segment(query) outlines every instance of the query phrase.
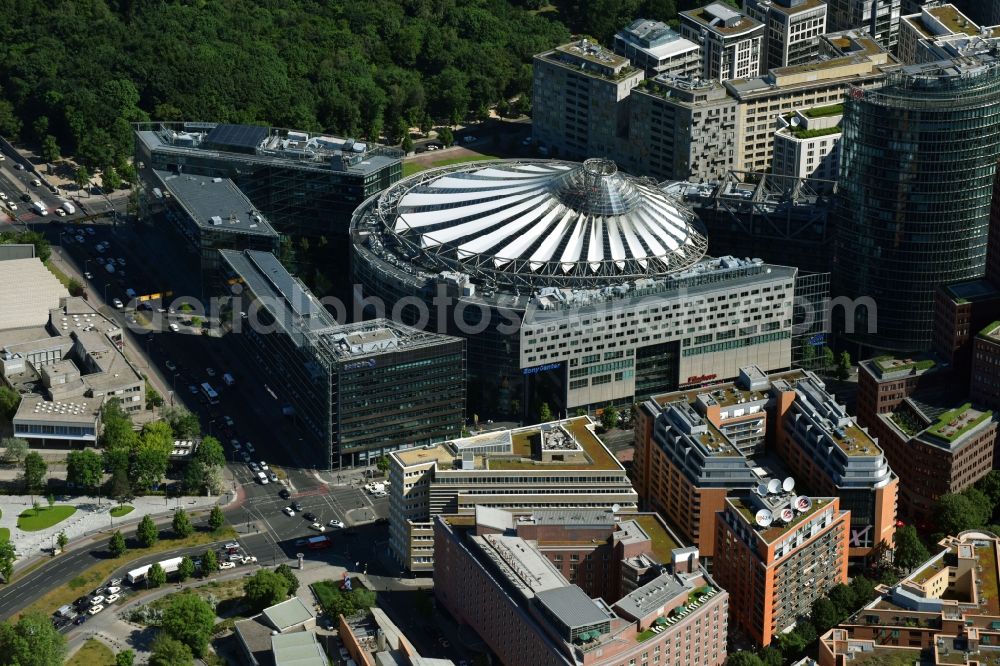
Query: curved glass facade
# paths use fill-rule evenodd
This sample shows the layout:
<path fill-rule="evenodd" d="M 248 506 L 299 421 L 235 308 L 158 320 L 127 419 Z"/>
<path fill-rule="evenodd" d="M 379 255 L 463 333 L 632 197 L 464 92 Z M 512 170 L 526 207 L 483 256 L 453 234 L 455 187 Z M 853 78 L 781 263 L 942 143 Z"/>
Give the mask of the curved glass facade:
<path fill-rule="evenodd" d="M 873 91 L 854 90 L 845 103 L 839 190 L 836 207 L 837 241 L 834 273 L 835 293 L 853 298 L 871 297 L 878 311 L 869 327 L 869 313 L 864 307 L 854 307 L 846 316 L 854 326 L 853 335 L 847 327 L 847 337 L 870 347 L 899 351 L 916 351 L 930 347 L 933 299 L 936 286 L 982 276 L 984 268 L 992 184 L 1000 147 L 1000 66 L 944 62 L 907 68 L 889 78 L 884 88 Z"/>

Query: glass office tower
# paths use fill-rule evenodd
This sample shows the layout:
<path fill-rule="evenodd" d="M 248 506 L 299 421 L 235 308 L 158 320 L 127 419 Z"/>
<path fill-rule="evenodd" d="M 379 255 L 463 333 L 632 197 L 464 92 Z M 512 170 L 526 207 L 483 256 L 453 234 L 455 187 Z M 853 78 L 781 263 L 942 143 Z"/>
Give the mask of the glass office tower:
<path fill-rule="evenodd" d="M 839 188 L 835 212 L 837 235 L 834 281 L 834 293 L 854 299 L 869 297 L 876 303 L 877 313 L 856 305 L 848 309 L 840 325 L 847 338 L 865 349 L 908 352 L 930 347 L 934 291 L 937 286 L 983 275 L 993 177 L 1000 148 L 1000 67 L 987 56 L 906 67 L 888 78 L 885 87 L 872 91 L 853 90 L 845 103 Z"/>

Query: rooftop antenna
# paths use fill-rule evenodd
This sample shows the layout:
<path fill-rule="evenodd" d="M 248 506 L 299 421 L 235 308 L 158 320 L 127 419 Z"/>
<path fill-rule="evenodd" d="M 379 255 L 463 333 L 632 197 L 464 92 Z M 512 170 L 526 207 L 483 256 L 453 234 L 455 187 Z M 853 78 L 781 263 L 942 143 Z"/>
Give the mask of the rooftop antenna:
<path fill-rule="evenodd" d="M 813 503 L 811 499 L 807 496 L 797 496 L 793 502 L 793 506 L 794 506 L 796 510 L 803 513 L 809 511 L 812 507 Z"/>
<path fill-rule="evenodd" d="M 769 494 L 777 494 L 780 490 L 782 486 L 782 482 L 777 479 L 772 479 L 768 482 L 767 489 Z"/>
<path fill-rule="evenodd" d="M 766 484 L 761 483 L 756 486 L 756 493 L 761 496 L 767 495 L 768 488 Z"/>
<path fill-rule="evenodd" d="M 771 511 L 767 509 L 760 509 L 755 515 L 755 521 L 759 527 L 767 527 L 772 524 L 774 517 Z"/>
<path fill-rule="evenodd" d="M 788 507 L 785 508 L 780 511 L 780 519 L 785 523 L 790 523 L 794 517 L 794 513 L 792 509 Z"/>
<path fill-rule="evenodd" d="M 794 478 L 790 477 L 786 477 L 783 481 L 782 488 L 784 492 L 792 492 L 795 486 L 795 482 Z"/>

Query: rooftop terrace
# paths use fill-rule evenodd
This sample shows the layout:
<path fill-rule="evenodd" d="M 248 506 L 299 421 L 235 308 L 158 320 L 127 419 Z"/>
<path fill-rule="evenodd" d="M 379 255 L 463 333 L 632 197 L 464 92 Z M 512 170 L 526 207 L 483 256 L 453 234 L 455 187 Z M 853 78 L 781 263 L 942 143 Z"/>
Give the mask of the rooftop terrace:
<path fill-rule="evenodd" d="M 972 21 L 951 4 L 946 4 L 935 7 L 924 8 L 925 11 L 939 21 L 949 30 L 953 33 L 963 33 L 972 36 L 977 36 L 979 33 L 979 26 Z"/>
<path fill-rule="evenodd" d="M 553 470 L 622 470 L 622 466 L 610 452 L 593 430 L 594 426 L 588 417 L 578 417 L 559 422 L 561 426 L 567 430 L 575 442 L 579 445 L 590 462 L 584 463 L 542 462 L 539 458 L 539 447 L 535 446 L 536 441 L 540 436 L 540 429 L 536 427 L 515 430 L 511 431 L 512 437 L 512 453 L 517 459 L 489 455 L 485 457 L 489 470 Z M 524 454 L 530 450 L 530 458 Z"/>
<path fill-rule="evenodd" d="M 993 416 L 991 411 L 982 412 L 973 408 L 970 403 L 966 403 L 945 413 L 932 425 L 926 430 L 927 434 L 944 440 L 951 443 Z"/>

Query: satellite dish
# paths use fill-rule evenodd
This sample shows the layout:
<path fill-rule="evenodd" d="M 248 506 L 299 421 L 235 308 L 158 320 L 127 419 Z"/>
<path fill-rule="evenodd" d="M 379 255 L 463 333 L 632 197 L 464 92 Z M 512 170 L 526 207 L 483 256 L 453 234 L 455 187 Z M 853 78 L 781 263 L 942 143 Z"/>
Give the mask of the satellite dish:
<path fill-rule="evenodd" d="M 779 492 L 782 486 L 781 482 L 777 479 L 772 479 L 768 481 L 767 489 L 770 494 L 775 494 Z"/>
<path fill-rule="evenodd" d="M 773 518 L 772 512 L 766 509 L 760 509 L 755 515 L 755 520 L 758 526 L 762 527 L 766 527 L 772 524 Z"/>
<path fill-rule="evenodd" d="M 799 117 L 797 116 L 793 116 L 790 121 L 790 122 L 793 127 L 797 127 L 800 123 L 801 122 Z"/>
<path fill-rule="evenodd" d="M 780 518 L 783 522 L 788 523 L 792 521 L 794 517 L 794 513 L 791 508 L 786 508 L 782 509 L 780 514 Z"/>
<path fill-rule="evenodd" d="M 756 487 L 756 491 L 758 495 L 763 496 L 767 495 L 768 489 L 767 484 L 761 483 Z"/>
<path fill-rule="evenodd" d="M 612 512 L 616 514 L 620 511 L 621 508 L 619 504 L 615 503 L 611 508 Z"/>
<path fill-rule="evenodd" d="M 794 499 L 793 505 L 797 511 L 802 512 L 806 512 L 812 508 L 812 500 L 807 496 L 799 496 Z"/>
<path fill-rule="evenodd" d="M 795 485 L 794 478 L 788 477 L 784 479 L 782 485 L 782 489 L 786 492 L 790 492 L 794 489 Z"/>

